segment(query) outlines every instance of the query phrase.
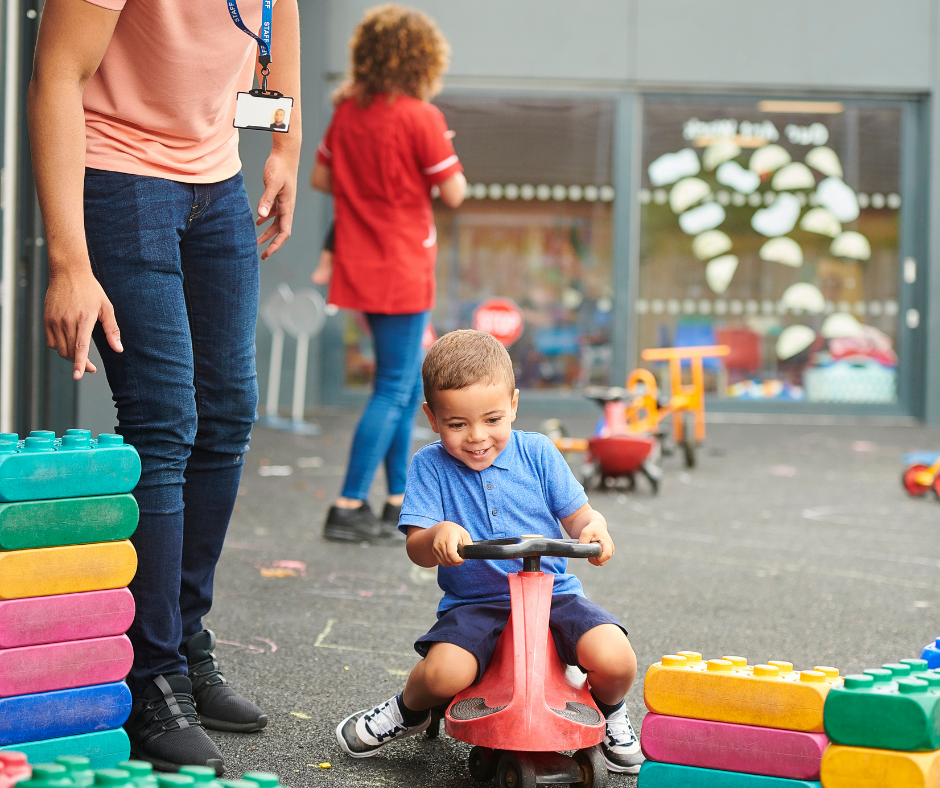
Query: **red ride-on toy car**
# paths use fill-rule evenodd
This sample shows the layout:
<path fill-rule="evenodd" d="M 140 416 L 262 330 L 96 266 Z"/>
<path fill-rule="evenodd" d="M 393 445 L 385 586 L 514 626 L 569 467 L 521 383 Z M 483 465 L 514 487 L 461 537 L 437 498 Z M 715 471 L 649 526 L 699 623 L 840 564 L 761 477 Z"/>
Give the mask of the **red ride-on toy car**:
<path fill-rule="evenodd" d="M 523 559 L 523 571 L 509 575 L 511 615 L 481 680 L 456 696 L 448 708 L 444 720 L 446 732 L 455 739 L 474 745 L 469 756 L 469 769 L 474 780 L 485 783 L 496 777 L 500 788 L 532 788 L 539 784 L 566 784 L 580 788 L 607 788 L 607 766 L 597 746 L 605 736 L 605 720 L 593 701 L 584 676 L 573 678 L 560 658 L 548 628 L 554 576 L 540 571 L 540 556 L 587 558 L 600 556 L 601 546 L 535 536 L 482 541 L 457 548 L 463 559 Z M 576 750 L 573 758 L 558 752 Z"/>

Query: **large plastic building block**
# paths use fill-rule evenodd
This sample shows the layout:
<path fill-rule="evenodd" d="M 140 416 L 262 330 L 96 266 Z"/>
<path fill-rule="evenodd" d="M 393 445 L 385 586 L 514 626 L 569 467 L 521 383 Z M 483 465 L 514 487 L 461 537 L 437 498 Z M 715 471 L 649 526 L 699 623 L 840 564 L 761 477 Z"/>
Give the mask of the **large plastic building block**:
<path fill-rule="evenodd" d="M 13 751 L 4 752 L 0 751 L 0 788 L 10 788 L 18 782 L 29 778 L 31 771 L 25 753 Z"/>
<path fill-rule="evenodd" d="M 867 674 L 847 676 L 843 687 L 833 687 L 827 698 L 824 712 L 826 732 L 834 743 L 850 746 L 908 751 L 940 749 L 940 674 L 923 669 L 907 676 L 899 675 L 892 677 L 888 669 L 880 671 L 871 671 Z M 911 660 L 920 663 L 925 669 L 926 663 L 920 660 Z"/>
<path fill-rule="evenodd" d="M 703 662 L 700 653 L 684 652 L 678 655 L 668 655 L 648 669 L 644 684 L 644 697 L 648 709 L 659 714 L 809 732 L 823 732 L 823 709 L 826 697 L 831 687 L 842 682 L 836 669 L 827 667 L 795 672 L 791 663 L 777 661 L 764 665 L 750 666 L 744 657 L 729 657 Z"/>
<path fill-rule="evenodd" d="M 824 755 L 821 768 L 822 783 L 828 788 L 935 788 L 940 785 L 940 751 L 917 753 L 841 746 L 832 744 Z"/>
<path fill-rule="evenodd" d="M 10 745 L 8 749 L 24 752 L 31 763 L 52 763 L 56 758 L 67 755 L 76 755 L 88 757 L 92 769 L 114 768 L 117 764 L 128 759 L 130 755 L 130 745 L 126 732 L 119 727 L 109 730 Z"/>
<path fill-rule="evenodd" d="M 36 431 L 23 441 L 0 440 L 0 501 L 18 501 L 122 494 L 131 492 L 139 480 L 141 467 L 139 456 L 134 448 L 123 443 L 122 436 L 102 434 L 94 441 L 87 430 L 69 430 L 61 440 L 56 440 L 53 433 L 46 431 Z"/>
<path fill-rule="evenodd" d="M 122 725 L 130 714 L 131 696 L 126 683 L 115 683 L 4 698 L 0 698 L 0 746 L 11 745 L 113 729 Z M 60 755 L 85 753 L 60 752 Z"/>
<path fill-rule="evenodd" d="M 643 720 L 641 740 L 643 751 L 650 760 L 682 765 L 802 780 L 819 780 L 821 758 L 828 741 L 825 734 L 735 724 L 649 713 Z"/>
<path fill-rule="evenodd" d="M 640 769 L 636 788 L 822 788 L 819 781 L 798 780 L 728 771 L 698 768 L 680 765 L 646 761 Z"/>
<path fill-rule="evenodd" d="M 137 568 L 137 555 L 130 541 L 103 543 L 0 552 L 0 599 L 11 599 L 72 593 L 125 587 L 132 580 Z"/>
<path fill-rule="evenodd" d="M 129 640 L 125 635 L 72 641 L 0 650 L 0 697 L 29 694 L 122 681 L 128 674 L 133 663 L 133 649 Z"/>
<path fill-rule="evenodd" d="M 121 540 L 128 539 L 136 529 L 139 515 L 137 503 L 132 494 L 114 495 L 17 502 L 0 504 L 0 550 L 14 550 Z"/>
<path fill-rule="evenodd" d="M 940 667 L 940 638 L 937 638 L 934 643 L 928 644 L 923 650 L 920 658 L 926 661 L 931 669 Z"/>
<path fill-rule="evenodd" d="M 127 588 L 0 601 L 0 649 L 120 635 L 127 631 L 133 621 L 135 610 L 134 598 Z"/>

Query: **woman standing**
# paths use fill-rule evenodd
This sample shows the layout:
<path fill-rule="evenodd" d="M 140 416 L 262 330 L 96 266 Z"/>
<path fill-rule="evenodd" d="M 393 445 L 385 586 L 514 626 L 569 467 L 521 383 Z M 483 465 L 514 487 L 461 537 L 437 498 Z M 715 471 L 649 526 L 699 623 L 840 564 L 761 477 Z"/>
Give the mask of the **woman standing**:
<path fill-rule="evenodd" d="M 431 19 L 417 11 L 390 4 L 367 11 L 351 39 L 351 80 L 340 89 L 332 121 L 319 145 L 311 180 L 313 188 L 334 195 L 335 237 L 332 261 L 326 254 L 312 277 L 315 284 L 329 284 L 329 303 L 364 313 L 372 331 L 376 358 L 374 391 L 354 435 L 347 472 L 341 495 L 329 511 L 323 537 L 342 542 L 401 538 L 397 528 L 410 451 L 414 413 L 421 397 L 422 339 L 435 296 L 436 235 L 430 196 L 431 187 L 438 186 L 442 203 L 456 209 L 463 201 L 466 182 L 442 113 L 427 101 L 441 89 L 441 78 L 448 65 L 449 45 Z M 372 513 L 366 500 L 377 467 L 384 459 L 389 493 L 381 520 Z"/>

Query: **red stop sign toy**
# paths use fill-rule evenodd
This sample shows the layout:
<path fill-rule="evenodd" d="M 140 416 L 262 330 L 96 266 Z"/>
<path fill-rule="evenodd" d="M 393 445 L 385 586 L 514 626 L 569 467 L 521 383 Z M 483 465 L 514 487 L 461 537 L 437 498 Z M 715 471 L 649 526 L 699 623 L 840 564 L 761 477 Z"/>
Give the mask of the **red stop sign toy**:
<path fill-rule="evenodd" d="M 473 329 L 490 334 L 508 348 L 521 337 L 524 328 L 522 312 L 513 300 L 508 298 L 490 298 L 481 303 L 473 313 Z"/>

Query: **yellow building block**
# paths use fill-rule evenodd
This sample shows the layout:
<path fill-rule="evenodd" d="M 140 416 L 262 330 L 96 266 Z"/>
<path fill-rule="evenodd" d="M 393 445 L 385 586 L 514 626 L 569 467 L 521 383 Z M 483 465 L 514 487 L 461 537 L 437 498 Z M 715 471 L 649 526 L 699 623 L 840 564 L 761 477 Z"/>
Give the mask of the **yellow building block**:
<path fill-rule="evenodd" d="M 821 767 L 821 783 L 826 788 L 940 788 L 940 751 L 914 752 L 859 748 L 830 744 L 824 752 Z"/>
<path fill-rule="evenodd" d="M 668 655 L 648 669 L 644 684 L 644 697 L 648 710 L 667 715 L 809 732 L 823 732 L 823 708 L 829 689 L 842 681 L 835 668 L 823 667 L 796 672 L 790 662 L 774 661 L 764 665 L 749 665 L 744 657 L 730 656 L 705 662 L 697 652 L 681 652 L 676 655 Z"/>
<path fill-rule="evenodd" d="M 0 599 L 10 599 L 109 589 L 127 586 L 134 576 L 137 566 L 137 555 L 131 541 L 123 541 L 0 552 Z"/>

